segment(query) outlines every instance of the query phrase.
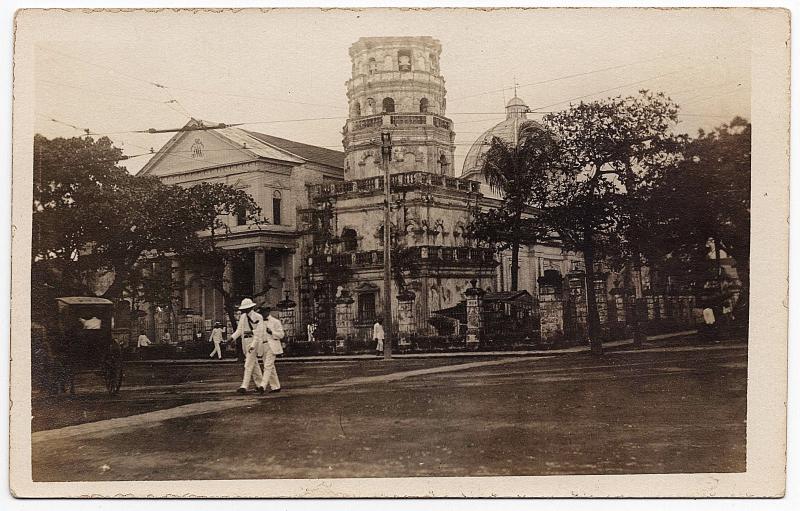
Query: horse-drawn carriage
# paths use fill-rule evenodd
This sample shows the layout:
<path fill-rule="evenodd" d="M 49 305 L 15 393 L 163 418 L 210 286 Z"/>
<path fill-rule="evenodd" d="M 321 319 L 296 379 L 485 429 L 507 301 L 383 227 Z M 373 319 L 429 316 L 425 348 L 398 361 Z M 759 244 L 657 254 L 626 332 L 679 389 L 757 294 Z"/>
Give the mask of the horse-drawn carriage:
<path fill-rule="evenodd" d="M 106 299 L 95 297 L 63 297 L 56 299 L 51 323 L 34 328 L 32 332 L 32 368 L 34 380 L 38 382 L 49 391 L 57 393 L 69 390 L 71 394 L 75 393 L 74 379 L 77 373 L 87 371 L 98 373 L 102 377 L 109 395 L 119 392 L 123 376 L 123 363 L 121 347 L 114 340 L 112 334 L 113 303 Z"/>

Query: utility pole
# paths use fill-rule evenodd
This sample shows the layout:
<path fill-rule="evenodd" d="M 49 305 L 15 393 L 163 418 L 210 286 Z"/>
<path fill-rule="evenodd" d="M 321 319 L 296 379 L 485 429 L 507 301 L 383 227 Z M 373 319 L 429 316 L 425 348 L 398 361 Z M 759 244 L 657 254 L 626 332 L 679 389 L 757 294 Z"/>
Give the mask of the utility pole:
<path fill-rule="evenodd" d="M 388 164 L 391 159 L 392 147 L 391 134 L 388 129 L 383 129 L 381 133 L 381 143 L 382 167 L 384 174 L 384 189 L 385 193 L 384 216 L 384 295 L 383 318 L 385 339 L 384 340 L 384 359 L 391 359 L 392 355 L 392 342 L 393 338 L 392 325 L 391 302 L 391 229 L 390 213 L 391 207 L 390 173 Z"/>

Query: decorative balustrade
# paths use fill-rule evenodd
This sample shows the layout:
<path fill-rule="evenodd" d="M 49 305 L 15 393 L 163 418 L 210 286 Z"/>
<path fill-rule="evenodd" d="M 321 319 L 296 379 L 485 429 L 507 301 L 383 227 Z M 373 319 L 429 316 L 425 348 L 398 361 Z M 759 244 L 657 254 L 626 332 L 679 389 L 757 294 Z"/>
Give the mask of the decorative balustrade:
<path fill-rule="evenodd" d="M 409 125 L 422 125 L 426 124 L 426 115 L 391 115 L 390 120 L 391 124 L 396 126 Z"/>
<path fill-rule="evenodd" d="M 351 131 L 357 131 L 359 130 L 377 126 L 381 126 L 383 123 L 383 116 L 379 115 L 377 116 L 369 117 L 352 121 Z"/>
<path fill-rule="evenodd" d="M 412 252 L 413 259 L 420 263 L 456 263 L 460 265 L 491 266 L 495 265 L 494 251 L 489 248 L 434 246 L 414 246 L 409 248 Z M 318 255 L 310 258 L 313 267 L 319 269 L 323 267 L 339 266 L 356 268 L 360 267 L 381 266 L 383 262 L 383 250 Z"/>
<path fill-rule="evenodd" d="M 362 74 L 354 77 L 346 82 L 348 89 L 357 90 L 361 88 L 374 87 L 381 84 L 395 82 L 418 82 L 422 81 L 427 82 L 436 87 L 444 87 L 444 78 L 426 71 L 415 70 L 409 71 L 389 70 L 391 71 L 382 71 L 372 74 Z"/>
<path fill-rule="evenodd" d="M 346 132 L 356 132 L 365 129 L 384 126 L 393 127 L 428 125 L 438 128 L 448 130 L 452 129 L 452 124 L 450 120 L 437 114 L 427 113 L 421 113 L 417 114 L 411 113 L 388 113 L 386 114 L 377 114 L 353 119 L 348 121 L 345 127 Z"/>
<path fill-rule="evenodd" d="M 452 126 L 452 123 L 448 120 L 444 118 L 436 116 L 434 117 L 433 118 L 433 125 L 438 128 L 447 129 L 445 130 L 450 130 Z"/>
<path fill-rule="evenodd" d="M 475 181 L 468 180 L 424 172 L 415 171 L 415 172 L 400 173 L 391 175 L 391 183 L 394 190 L 402 189 L 406 190 L 418 188 L 437 187 L 476 193 L 480 193 L 480 184 Z M 383 191 L 383 177 L 373 177 L 369 178 L 351 181 L 330 182 L 308 187 L 310 196 L 314 198 L 344 195 L 349 193 Z"/>

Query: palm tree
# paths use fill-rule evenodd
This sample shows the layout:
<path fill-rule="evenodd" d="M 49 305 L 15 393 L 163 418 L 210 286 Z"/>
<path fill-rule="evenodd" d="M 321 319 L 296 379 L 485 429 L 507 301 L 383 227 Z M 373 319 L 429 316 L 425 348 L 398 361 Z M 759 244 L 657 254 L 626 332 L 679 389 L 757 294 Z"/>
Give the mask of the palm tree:
<path fill-rule="evenodd" d="M 500 250 L 511 249 L 511 290 L 518 291 L 519 253 L 521 244 L 531 246 L 550 236 L 549 224 L 541 215 L 550 202 L 553 191 L 553 182 L 551 178 L 557 166 L 558 144 L 554 137 L 537 123 L 530 121 L 520 127 L 518 140 L 516 144 L 494 137 L 484 158 L 481 171 L 491 189 L 501 195 L 502 207 L 479 213 L 470 227 L 472 237 L 493 244 Z"/>

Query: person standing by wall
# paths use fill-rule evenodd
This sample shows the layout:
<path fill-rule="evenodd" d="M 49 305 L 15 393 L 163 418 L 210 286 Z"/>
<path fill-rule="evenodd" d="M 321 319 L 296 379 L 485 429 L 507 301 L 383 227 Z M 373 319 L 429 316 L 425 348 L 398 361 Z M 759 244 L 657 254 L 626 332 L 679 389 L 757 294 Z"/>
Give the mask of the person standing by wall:
<path fill-rule="evenodd" d="M 717 323 L 715 313 L 710 304 L 707 307 L 703 309 L 703 323 L 704 337 L 707 342 L 717 342 Z"/>
<path fill-rule="evenodd" d="M 384 349 L 384 345 L 385 333 L 380 319 L 377 319 L 373 326 L 373 339 L 376 343 L 376 354 L 380 357 L 383 353 Z"/>
<path fill-rule="evenodd" d="M 137 348 L 141 349 L 151 345 L 152 343 L 146 335 L 144 331 L 141 331 L 137 341 Z"/>
<path fill-rule="evenodd" d="M 210 341 L 214 343 L 214 349 L 208 357 L 214 358 L 212 357 L 217 353 L 218 359 L 222 359 L 222 354 L 221 350 L 220 345 L 223 340 L 223 333 L 222 326 L 221 322 L 216 321 L 214 324 L 210 337 Z"/>
<path fill-rule="evenodd" d="M 258 313 L 254 311 L 256 305 L 250 298 L 244 298 L 239 307 L 241 312 L 236 331 L 231 335 L 231 340 L 241 339 L 244 357 L 244 372 L 242 384 L 236 391 L 241 394 L 245 394 L 249 386 L 249 380 L 252 378 L 259 392 L 263 392 L 260 383 L 263 378 L 261 369 L 258 360 L 258 355 L 262 353 L 261 342 L 263 338 L 263 317 Z"/>
<path fill-rule="evenodd" d="M 264 366 L 263 374 L 259 390 L 262 393 L 266 391 L 267 384 L 270 388 L 270 392 L 279 392 L 281 387 L 276 368 L 275 363 L 276 356 L 283 353 L 281 341 L 285 335 L 284 329 L 280 320 L 273 315 L 273 311 L 270 307 L 266 307 L 265 310 L 267 316 L 264 322 L 264 330 L 265 338 L 262 342 L 264 346 L 263 360 Z"/>

